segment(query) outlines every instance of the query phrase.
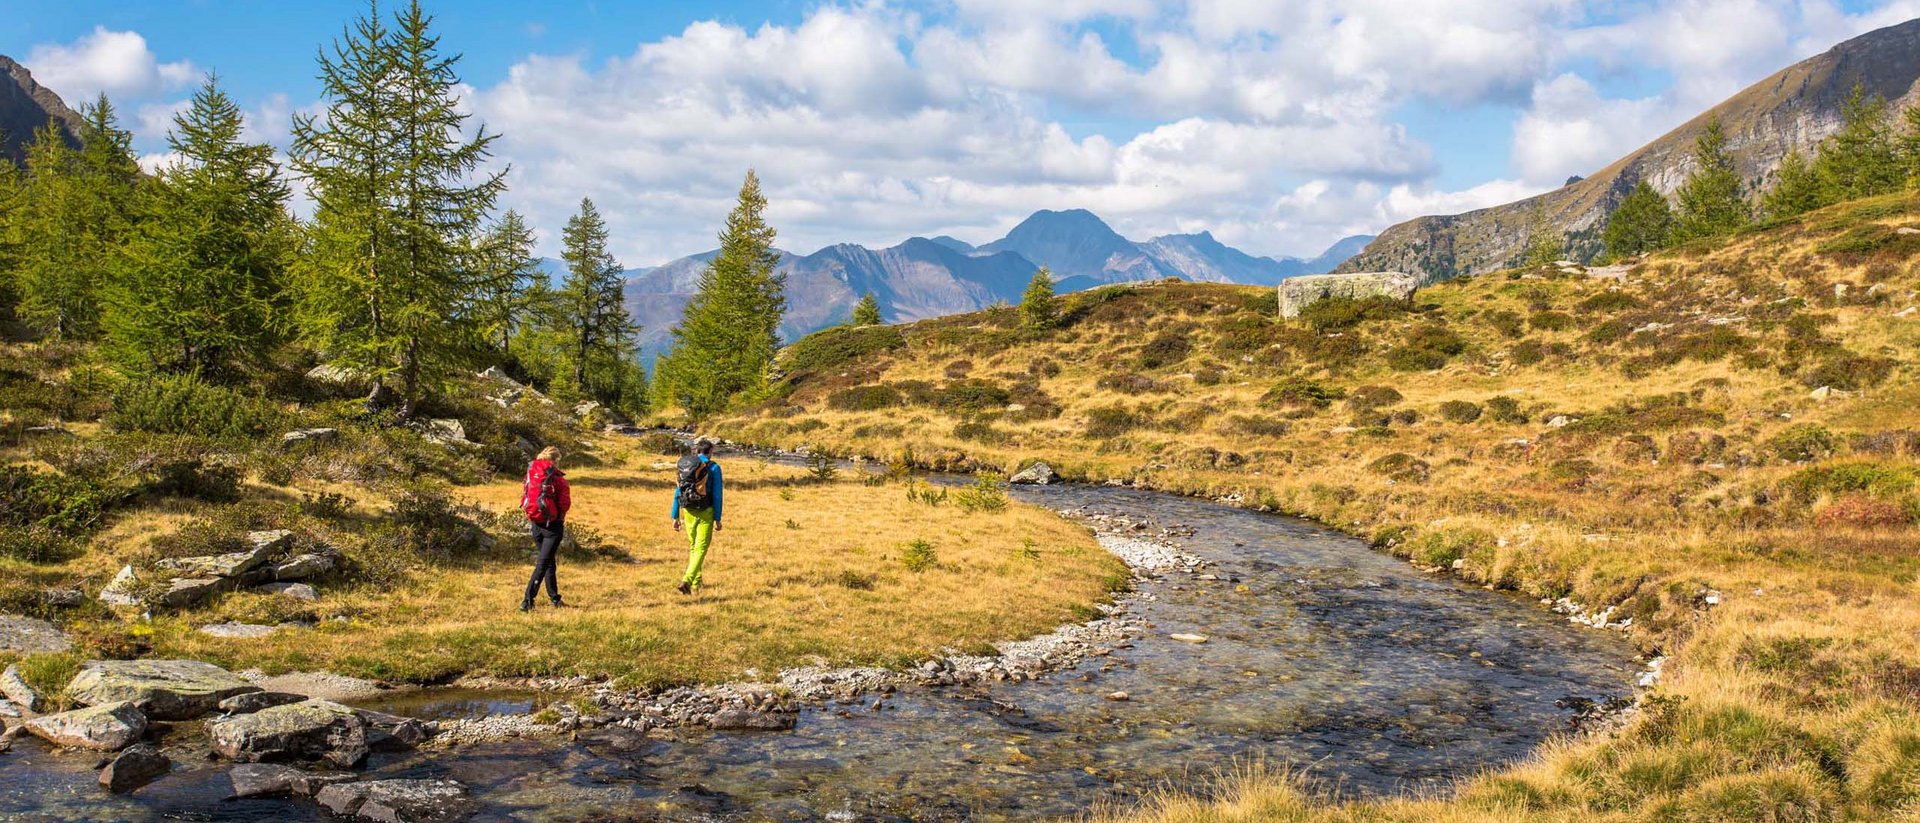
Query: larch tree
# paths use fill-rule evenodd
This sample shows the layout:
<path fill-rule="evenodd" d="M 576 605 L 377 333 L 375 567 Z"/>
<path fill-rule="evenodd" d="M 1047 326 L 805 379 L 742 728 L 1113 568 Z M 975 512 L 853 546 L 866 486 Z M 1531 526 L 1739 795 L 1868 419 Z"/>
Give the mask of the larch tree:
<path fill-rule="evenodd" d="M 880 308 L 876 298 L 871 292 L 866 292 L 853 310 L 851 318 L 851 325 L 856 326 L 878 325 L 883 323 Z"/>
<path fill-rule="evenodd" d="M 504 185 L 504 171 L 482 173 L 494 137 L 481 127 L 468 137 L 454 67 L 460 57 L 442 57 L 428 17 L 415 1 L 398 14 L 391 30 L 380 21 L 376 5 L 319 58 L 326 114 L 295 118 L 294 163 L 310 182 L 317 206 L 300 272 L 301 328 L 309 342 L 339 363 L 367 372 L 373 383 L 369 406 L 386 406 L 398 392 L 400 417 L 409 417 L 424 392 L 481 348 L 477 307 L 480 281 L 469 243 Z"/>
<path fill-rule="evenodd" d="M 51 122 L 28 148 L 27 180 L 15 226 L 18 244 L 17 280 L 22 318 L 43 332 L 64 339 L 90 339 L 99 333 L 100 291 L 109 278 L 115 255 L 132 224 L 134 199 L 141 175 L 131 150 L 131 134 L 119 127 L 116 113 L 103 94 L 87 111 L 79 136 L 81 147 L 74 150 Z"/>
<path fill-rule="evenodd" d="M 719 236 L 720 252 L 700 276 L 696 295 L 686 306 L 681 323 L 674 329 L 672 349 L 660 358 L 655 370 L 655 394 L 662 405 L 677 405 L 697 420 L 723 410 L 738 397 L 761 390 L 778 347 L 778 330 L 786 308 L 785 273 L 778 271 L 779 253 L 774 247 L 776 232 L 762 217 L 767 203 L 756 174 L 749 170 L 740 190 L 738 201 Z"/>
<path fill-rule="evenodd" d="M 555 324 L 567 339 L 573 386 L 584 395 L 606 402 L 617 400 L 621 390 L 622 369 L 633 349 L 633 341 L 638 332 L 624 304 L 624 269 L 608 250 L 610 236 L 606 223 L 590 199 L 582 198 L 579 212 L 569 219 L 563 230 L 563 257 L 568 269 L 567 279 L 554 296 L 553 304 Z"/>
<path fill-rule="evenodd" d="M 136 370 L 217 373 L 244 362 L 262 362 L 278 340 L 285 267 L 292 229 L 285 206 L 290 194 L 268 145 L 242 142 L 243 117 L 238 106 L 209 78 L 192 97 L 189 108 L 177 115 L 167 142 L 180 161 L 161 170 L 139 199 L 139 220 L 125 247 L 107 296 L 105 324 L 107 348 L 117 362 Z"/>
<path fill-rule="evenodd" d="M 1906 170 L 1889 121 L 1887 102 L 1877 95 L 1869 96 L 1861 85 L 1856 84 L 1841 107 L 1842 122 L 1840 128 L 1824 140 L 1812 165 L 1820 184 L 1822 205 L 1897 191 L 1906 183 Z"/>
<path fill-rule="evenodd" d="M 1692 157 L 1694 168 L 1677 192 L 1678 204 L 1674 238 L 1679 242 L 1730 234 L 1751 222 L 1751 209 L 1744 195 L 1743 186 L 1727 148 L 1727 138 L 1718 116 L 1710 119 L 1696 139 Z"/>
<path fill-rule="evenodd" d="M 495 346 L 501 358 L 511 359 L 515 334 L 532 324 L 548 296 L 544 276 L 533 253 L 535 238 L 532 229 L 517 211 L 509 210 L 481 237 L 475 253 L 480 279 L 480 312 L 484 320 L 486 338 Z"/>
<path fill-rule="evenodd" d="M 1638 182 L 1609 216 L 1602 234 L 1607 255 L 1615 259 L 1631 258 L 1663 248 L 1667 245 L 1673 231 L 1673 215 L 1668 200 L 1643 179 Z"/>
<path fill-rule="evenodd" d="M 1802 153 L 1796 149 L 1789 152 L 1782 160 L 1776 172 L 1775 184 L 1763 199 L 1762 210 L 1768 219 L 1790 218 L 1821 207 L 1828 204 L 1820 176 Z"/>
<path fill-rule="evenodd" d="M 1031 331 L 1044 331 L 1052 328 L 1058 323 L 1058 309 L 1055 282 L 1049 269 L 1043 265 L 1033 276 L 1023 294 L 1019 309 L 1022 326 Z"/>
<path fill-rule="evenodd" d="M 1528 267 L 1549 267 L 1562 258 L 1566 245 L 1565 236 L 1552 224 L 1543 201 L 1536 201 L 1530 212 L 1527 233 L 1527 240 L 1522 253 L 1522 265 Z"/>

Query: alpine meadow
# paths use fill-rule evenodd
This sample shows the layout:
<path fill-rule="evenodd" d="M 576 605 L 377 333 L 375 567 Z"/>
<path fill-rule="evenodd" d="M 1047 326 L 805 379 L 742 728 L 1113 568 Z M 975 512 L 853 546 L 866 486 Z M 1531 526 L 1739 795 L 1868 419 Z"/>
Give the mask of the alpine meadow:
<path fill-rule="evenodd" d="M 1404 4 L 1095 0 L 1046 8 L 991 2 L 641 4 L 368 2 L 364 8 L 110 1 L 8 11 L 0 92 L 0 820 L 757 821 L 1920 823 L 1920 139 L 1920 20 L 1888 0 Z"/>

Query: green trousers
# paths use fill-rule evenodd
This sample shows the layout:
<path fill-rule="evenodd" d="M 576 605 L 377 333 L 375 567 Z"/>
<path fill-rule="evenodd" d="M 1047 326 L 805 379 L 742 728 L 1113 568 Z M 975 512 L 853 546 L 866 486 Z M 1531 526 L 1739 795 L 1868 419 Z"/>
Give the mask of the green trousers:
<path fill-rule="evenodd" d="M 684 527 L 688 536 L 690 545 L 689 563 L 682 582 L 693 588 L 700 588 L 702 581 L 702 567 L 712 540 L 714 521 L 712 508 L 706 509 L 686 509 L 681 512 L 685 520 Z"/>

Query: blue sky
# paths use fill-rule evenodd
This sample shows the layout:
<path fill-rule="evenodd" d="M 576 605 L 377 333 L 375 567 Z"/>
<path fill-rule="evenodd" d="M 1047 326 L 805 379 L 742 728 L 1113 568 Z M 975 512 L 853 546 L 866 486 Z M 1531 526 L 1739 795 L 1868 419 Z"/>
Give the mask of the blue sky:
<path fill-rule="evenodd" d="M 1768 73 L 1858 33 L 1920 15 L 1920 0 L 1079 0 L 942 0 L 935 2 L 748 0 L 703 3 L 519 2 L 429 2 L 445 49 L 465 54 L 460 69 L 475 116 L 503 135 L 497 159 L 514 167 L 505 204 L 528 213 L 547 243 L 583 195 L 609 213 L 623 261 L 643 266 L 707 248 L 745 168 L 761 172 L 784 247 L 803 252 L 836 240 L 887 246 L 915 233 L 988 241 L 1037 208 L 1091 208 L 1131 237 L 1204 230 L 1254 253 L 1311 255 L 1344 234 L 1371 232 L 1416 214 L 1464 210 L 1525 196 L 1594 170 Z M 168 116 L 208 70 L 247 107 L 254 136 L 284 148 L 290 114 L 317 105 L 313 53 L 366 8 L 355 2 L 70 2 L 10 9 L 0 48 L 73 103 L 104 90 L 119 104 L 149 164 L 161 162 Z"/>

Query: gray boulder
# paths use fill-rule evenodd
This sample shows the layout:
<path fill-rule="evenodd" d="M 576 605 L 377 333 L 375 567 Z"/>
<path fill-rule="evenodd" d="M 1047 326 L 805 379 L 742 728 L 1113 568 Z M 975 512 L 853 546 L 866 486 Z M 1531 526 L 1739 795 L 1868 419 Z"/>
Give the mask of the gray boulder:
<path fill-rule="evenodd" d="M 17 665 L 10 664 L 0 674 L 0 694 L 29 711 L 36 712 L 43 711 L 46 707 L 45 698 L 26 681 L 20 673 Z"/>
<path fill-rule="evenodd" d="M 219 711 L 230 714 L 249 714 L 277 706 L 294 704 L 307 700 L 307 696 L 280 692 L 261 691 L 238 695 L 222 700 L 218 705 Z"/>
<path fill-rule="evenodd" d="M 1024 485 L 1029 484 L 1046 485 L 1058 482 L 1060 478 L 1051 466 L 1044 462 L 1037 462 L 1013 475 L 1008 481 L 1013 484 Z"/>
<path fill-rule="evenodd" d="M 313 428 L 290 431 L 285 433 L 281 437 L 280 444 L 282 448 L 289 448 L 305 444 L 311 444 L 329 442 L 337 439 L 339 435 L 338 430 L 333 428 Z"/>
<path fill-rule="evenodd" d="M 0 615 L 0 651 L 25 653 L 64 652 L 71 648 L 71 640 L 65 633 L 49 622 L 28 617 L 9 615 Z"/>
<path fill-rule="evenodd" d="M 324 761 L 340 768 L 351 768 L 362 762 L 368 753 L 367 724 L 352 708 L 330 701 L 309 700 L 298 703 L 271 707 L 254 713 L 221 718 L 208 722 L 208 732 L 214 751 L 236 762 Z"/>
<path fill-rule="evenodd" d="M 215 637 L 234 639 L 252 639 L 264 637 L 272 634 L 279 629 L 275 626 L 227 622 L 203 626 L 198 629 L 200 633 Z"/>
<path fill-rule="evenodd" d="M 718 711 L 710 718 L 709 725 L 716 730 L 753 731 L 781 731 L 793 729 L 796 721 L 795 715 L 783 712 L 765 712 L 743 707 L 727 707 Z"/>
<path fill-rule="evenodd" d="M 58 746 L 105 751 L 117 751 L 138 740 L 148 728 L 148 718 L 133 703 L 122 701 L 38 717 L 25 722 L 28 731 Z"/>
<path fill-rule="evenodd" d="M 93 706 L 122 701 L 140 702 L 150 716 L 159 720 L 187 720 L 212 712 L 222 700 L 240 694 L 261 691 L 258 687 L 232 673 L 211 664 L 189 660 L 121 660 L 117 661 L 92 661 L 85 663 L 66 691 L 78 703 Z"/>
<path fill-rule="evenodd" d="M 135 591 L 138 581 L 137 574 L 131 565 L 126 565 L 102 590 L 99 597 L 102 602 L 117 606 L 138 606 L 141 602 Z"/>
<path fill-rule="evenodd" d="M 118 794 L 132 791 L 167 773 L 171 768 L 171 762 L 155 745 L 141 742 L 127 748 L 117 756 L 99 773 L 98 780 L 101 786 L 111 793 Z"/>
<path fill-rule="evenodd" d="M 234 787 L 234 797 L 243 798 L 280 795 L 293 795 L 311 798 L 326 786 L 355 781 L 358 775 L 342 772 L 314 772 L 277 764 L 248 763 L 235 765 L 228 773 Z"/>
<path fill-rule="evenodd" d="M 350 367 L 324 364 L 315 367 L 307 372 L 306 376 L 309 380 L 355 390 L 372 385 L 366 372 Z"/>
<path fill-rule="evenodd" d="M 331 785 L 324 788 L 316 795 L 316 800 L 333 814 L 389 823 L 448 823 L 466 818 L 475 811 L 474 804 L 468 799 L 465 787 L 451 780 L 380 780 Z"/>
<path fill-rule="evenodd" d="M 327 573 L 335 567 L 335 558 L 326 554 L 304 553 L 292 557 L 278 563 L 273 567 L 273 578 L 278 581 L 286 581 L 301 580 Z"/>
<path fill-rule="evenodd" d="M 413 748 L 426 740 L 431 734 L 428 726 L 416 719 L 399 716 L 363 709 L 355 709 L 357 713 L 368 726 L 369 747 L 384 750 Z"/>
<path fill-rule="evenodd" d="M 468 447 L 478 445 L 467 439 L 463 423 L 456 419 L 432 419 L 425 422 L 421 429 L 421 435 L 428 441 L 450 448 Z"/>
<path fill-rule="evenodd" d="M 297 600 L 308 602 L 316 601 L 318 597 L 317 590 L 311 585 L 305 583 L 291 582 L 275 582 L 261 585 L 254 590 L 264 594 L 284 596 Z"/>
<path fill-rule="evenodd" d="M 234 578 L 259 567 L 274 555 L 292 546 L 293 534 L 287 530 L 251 531 L 247 536 L 248 548 L 242 551 L 210 556 L 164 559 L 155 564 L 158 568 L 179 573 L 184 577 Z"/>

